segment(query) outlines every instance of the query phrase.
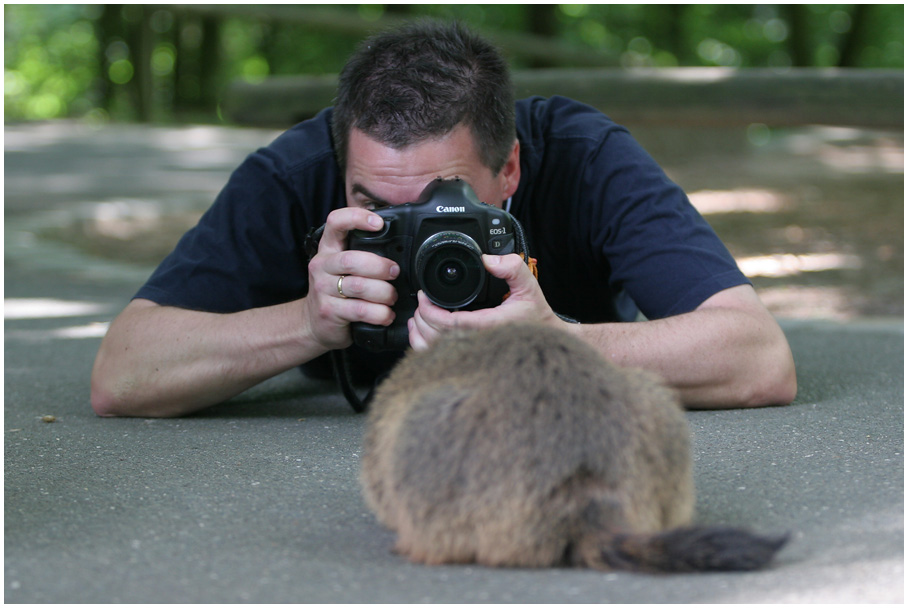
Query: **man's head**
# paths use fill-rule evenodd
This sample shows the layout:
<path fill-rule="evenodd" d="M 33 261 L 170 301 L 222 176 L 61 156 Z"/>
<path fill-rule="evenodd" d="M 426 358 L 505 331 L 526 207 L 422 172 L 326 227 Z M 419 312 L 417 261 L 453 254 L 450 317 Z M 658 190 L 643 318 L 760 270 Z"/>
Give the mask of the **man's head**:
<path fill-rule="evenodd" d="M 341 72 L 334 112 L 333 135 L 339 163 L 343 169 L 347 165 L 351 135 L 354 129 L 383 145 L 398 150 L 430 140 L 438 140 L 462 125 L 469 129 L 481 162 L 496 174 L 503 168 L 514 148 L 515 136 L 514 100 L 507 63 L 494 47 L 459 24 L 428 21 L 416 21 L 364 41 Z"/>

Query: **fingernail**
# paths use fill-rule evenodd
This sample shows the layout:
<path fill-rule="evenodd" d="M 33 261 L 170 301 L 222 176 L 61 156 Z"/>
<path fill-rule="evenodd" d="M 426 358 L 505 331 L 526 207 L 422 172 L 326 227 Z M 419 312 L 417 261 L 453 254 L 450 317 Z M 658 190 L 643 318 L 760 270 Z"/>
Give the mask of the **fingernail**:
<path fill-rule="evenodd" d="M 484 254 L 483 258 L 484 257 L 486 261 L 487 265 L 496 265 L 500 264 L 501 256 L 495 255 Z"/>
<path fill-rule="evenodd" d="M 391 279 L 394 279 L 398 277 L 400 273 L 400 268 L 399 266 L 395 264 L 390 268 L 389 273 Z"/>
<path fill-rule="evenodd" d="M 369 225 L 376 228 L 380 228 L 383 224 L 383 219 L 379 216 L 375 214 L 370 214 L 367 219 Z"/>

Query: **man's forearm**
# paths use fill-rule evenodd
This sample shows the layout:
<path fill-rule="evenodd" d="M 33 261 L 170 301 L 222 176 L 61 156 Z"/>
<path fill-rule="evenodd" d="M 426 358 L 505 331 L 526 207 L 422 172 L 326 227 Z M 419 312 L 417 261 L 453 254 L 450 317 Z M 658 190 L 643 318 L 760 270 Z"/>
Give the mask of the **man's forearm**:
<path fill-rule="evenodd" d="M 411 345 L 418 350 L 426 349 L 445 332 L 459 328 L 482 328 L 509 322 L 531 321 L 555 325 L 575 333 L 598 349 L 607 359 L 619 365 L 644 368 L 656 372 L 670 385 L 679 390 L 686 406 L 705 408 L 738 407 L 790 403 L 794 398 L 797 387 L 793 360 L 786 338 L 751 286 L 746 284 L 726 289 L 715 294 L 690 313 L 658 320 L 635 323 L 578 324 L 565 322 L 556 316 L 546 301 L 538 282 L 519 256 L 483 256 L 488 273 L 509 283 L 510 295 L 499 307 L 474 311 L 450 311 L 439 308 L 420 295 L 420 305 L 409 325 Z"/>
<path fill-rule="evenodd" d="M 313 358 L 324 351 L 306 339 L 300 301 L 230 314 L 216 314 L 160 306 L 145 300 L 134 300 L 114 322 L 100 348 L 92 374 L 92 406 L 98 415 L 171 416 L 185 414 L 228 399 L 264 380 Z"/>
<path fill-rule="evenodd" d="M 774 319 L 760 306 L 751 306 L 747 287 L 730 289 L 691 313 L 654 321 L 580 326 L 579 333 L 588 341 L 593 344 L 610 360 L 620 365 L 646 368 L 657 373 L 670 385 L 679 390 L 683 403 L 690 408 L 720 408 L 787 404 L 794 399 L 797 386 L 793 360 L 788 343 Z M 737 297 L 744 305 L 738 306 Z"/>

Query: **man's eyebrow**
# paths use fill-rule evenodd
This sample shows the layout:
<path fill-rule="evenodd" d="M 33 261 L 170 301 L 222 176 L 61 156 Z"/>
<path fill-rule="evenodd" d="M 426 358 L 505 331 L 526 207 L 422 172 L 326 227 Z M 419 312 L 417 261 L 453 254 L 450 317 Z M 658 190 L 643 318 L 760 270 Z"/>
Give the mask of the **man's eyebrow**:
<path fill-rule="evenodd" d="M 364 186 L 357 183 L 352 186 L 352 194 L 361 194 L 370 200 L 381 205 L 387 206 L 391 206 L 391 203 L 379 197 L 371 192 Z"/>

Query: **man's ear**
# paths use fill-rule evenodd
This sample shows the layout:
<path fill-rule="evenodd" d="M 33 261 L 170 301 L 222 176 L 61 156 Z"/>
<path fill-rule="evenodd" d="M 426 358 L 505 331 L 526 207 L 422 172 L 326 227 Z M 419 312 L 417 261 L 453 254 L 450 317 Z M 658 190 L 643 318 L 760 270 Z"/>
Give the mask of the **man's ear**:
<path fill-rule="evenodd" d="M 506 200 L 515 193 L 520 181 L 521 172 L 520 167 L 520 146 L 519 141 L 515 139 L 512 150 L 504 166 L 499 173 L 498 177 L 502 188 L 503 195 L 502 200 Z"/>

